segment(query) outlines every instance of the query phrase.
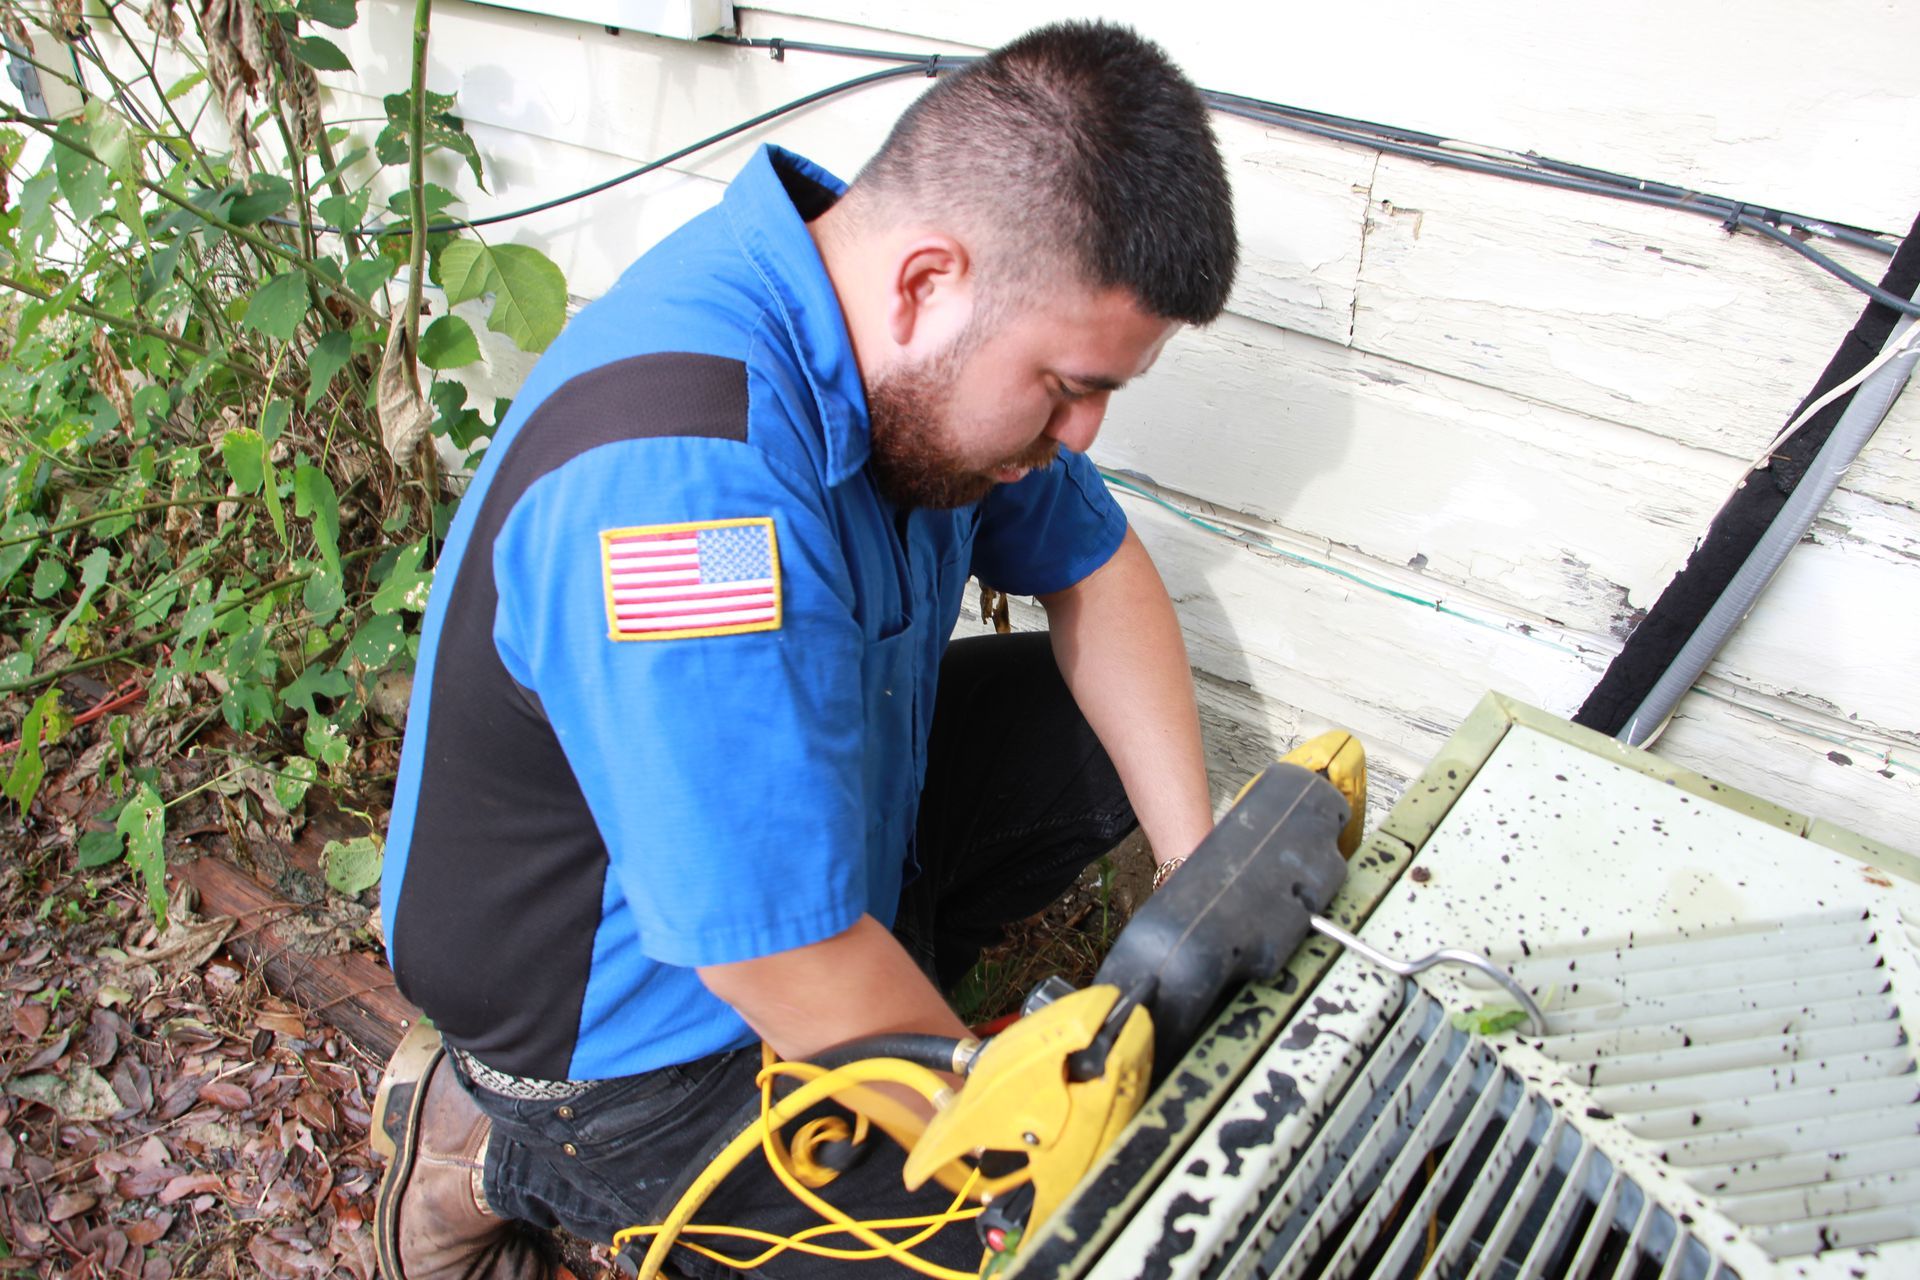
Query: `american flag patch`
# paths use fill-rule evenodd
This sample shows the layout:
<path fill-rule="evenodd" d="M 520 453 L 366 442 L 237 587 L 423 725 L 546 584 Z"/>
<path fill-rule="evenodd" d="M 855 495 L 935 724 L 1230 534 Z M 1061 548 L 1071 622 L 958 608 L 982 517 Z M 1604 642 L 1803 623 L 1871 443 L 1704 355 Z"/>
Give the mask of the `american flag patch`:
<path fill-rule="evenodd" d="M 600 535 L 610 634 L 612 640 L 656 640 L 718 636 L 780 629 L 781 607 L 778 551 L 772 519 L 760 517 L 604 530 Z"/>

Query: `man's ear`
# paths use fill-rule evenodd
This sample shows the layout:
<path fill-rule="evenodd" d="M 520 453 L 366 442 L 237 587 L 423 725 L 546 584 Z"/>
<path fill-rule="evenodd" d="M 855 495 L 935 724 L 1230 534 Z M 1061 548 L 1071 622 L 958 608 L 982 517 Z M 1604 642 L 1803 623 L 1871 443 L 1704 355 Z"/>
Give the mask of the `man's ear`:
<path fill-rule="evenodd" d="M 944 348 L 963 331 L 973 307 L 975 279 L 970 254 L 962 243 L 946 233 L 932 232 L 909 241 L 900 252 L 890 281 L 886 320 L 889 336 L 897 347 L 930 353 Z"/>

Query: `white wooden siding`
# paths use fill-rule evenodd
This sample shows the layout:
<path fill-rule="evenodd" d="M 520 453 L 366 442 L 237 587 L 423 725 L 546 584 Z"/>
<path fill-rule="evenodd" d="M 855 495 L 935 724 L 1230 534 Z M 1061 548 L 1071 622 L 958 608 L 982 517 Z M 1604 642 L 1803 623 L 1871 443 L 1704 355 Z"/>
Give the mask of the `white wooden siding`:
<path fill-rule="evenodd" d="M 1106 468 L 1146 476 L 1174 508 L 1245 533 L 1236 543 L 1139 497 L 1122 498 L 1175 593 L 1199 681 L 1211 765 L 1221 790 L 1301 735 L 1338 722 L 1363 735 L 1388 801 L 1489 687 L 1570 715 L 1687 555 L 1738 474 L 1808 389 L 1861 309 L 1859 297 L 1786 250 L 1699 217 L 1476 176 L 1237 120 L 1222 119 L 1245 252 L 1229 316 L 1172 344 L 1153 374 L 1118 398 L 1094 455 Z M 1106 8 L 1164 42 L 1201 84 L 1656 178 L 1897 234 L 1920 212 L 1920 168 L 1906 161 L 1920 132 L 1920 5 L 1834 0 L 1816 24 L 1783 0 L 1725 7 L 1636 0 L 1598 10 L 1385 0 L 1364 8 L 1236 5 L 1209 12 L 1135 0 Z M 1657 745 L 1661 754 L 1907 849 L 1920 846 L 1920 395 L 1903 398 L 1815 529 Z M 451 163 L 435 171 L 477 214 L 515 207 L 600 179 L 876 64 L 678 43 L 448 0 L 435 4 L 430 86 L 454 93 L 490 167 L 486 193 Z M 755 144 L 774 139 L 850 176 L 925 82 L 912 76 L 821 105 L 589 201 L 487 232 L 551 252 L 582 299 L 599 294 L 634 256 L 717 196 Z M 1015 6 L 942 0 L 780 0 L 787 13 L 739 10 L 744 33 L 923 51 L 983 47 L 1070 10 L 1057 0 Z M 366 0 L 362 24 L 341 39 L 358 72 L 328 77 L 340 114 L 379 115 L 379 95 L 405 87 L 408 6 Z M 489 368 L 462 375 L 491 393 L 511 391 L 528 361 L 489 341 Z M 1821 247 L 1875 278 L 1884 260 L 1825 242 Z"/>

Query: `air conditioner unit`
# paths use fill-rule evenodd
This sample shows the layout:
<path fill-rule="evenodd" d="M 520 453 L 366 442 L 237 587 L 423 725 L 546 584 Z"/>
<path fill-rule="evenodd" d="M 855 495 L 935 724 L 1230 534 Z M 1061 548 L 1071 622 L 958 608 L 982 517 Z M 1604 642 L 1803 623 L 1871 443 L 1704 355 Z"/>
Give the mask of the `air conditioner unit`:
<path fill-rule="evenodd" d="M 1720 785 L 1495 694 L 1488 697 L 1357 854 L 1332 915 L 1377 948 L 1406 957 L 1453 945 L 1482 951 L 1508 967 L 1547 1009 L 1549 1031 L 1475 1029 L 1510 997 L 1471 971 L 1439 967 L 1407 982 L 1317 939 L 1301 948 L 1279 981 L 1240 993 L 1065 1208 L 1021 1249 L 1014 1276 L 1150 1277 L 1615 1277 L 1652 1280 L 1920 1277 L 1920 1092 L 1909 1024 L 1920 1003 L 1920 861 Z"/>

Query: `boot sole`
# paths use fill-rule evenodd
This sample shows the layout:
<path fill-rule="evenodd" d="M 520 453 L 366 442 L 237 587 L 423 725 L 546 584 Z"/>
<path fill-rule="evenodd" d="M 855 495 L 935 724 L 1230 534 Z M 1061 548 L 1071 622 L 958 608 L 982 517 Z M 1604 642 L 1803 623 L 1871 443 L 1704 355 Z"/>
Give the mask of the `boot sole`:
<path fill-rule="evenodd" d="M 411 1083 L 412 1093 L 406 1100 L 406 1114 L 395 1139 L 389 1165 L 382 1179 L 376 1205 L 374 1241 L 378 1270 L 388 1280 L 406 1280 L 400 1258 L 399 1227 L 399 1205 L 413 1171 L 428 1083 L 444 1058 L 444 1049 L 435 1046 L 422 1073 Z M 375 1118 L 374 1132 L 384 1134 L 386 1115 L 384 1107 Z M 384 1102 L 392 1104 L 394 1091 L 406 1086 L 396 1080 L 385 1092 Z"/>

